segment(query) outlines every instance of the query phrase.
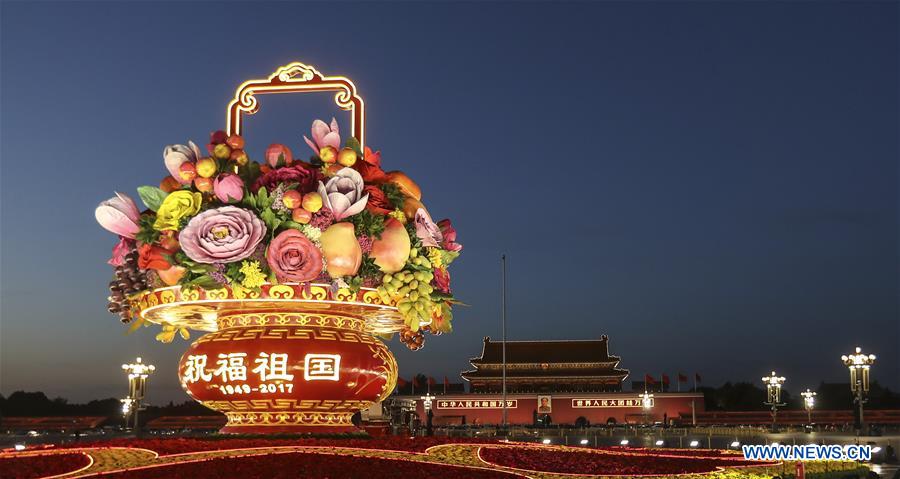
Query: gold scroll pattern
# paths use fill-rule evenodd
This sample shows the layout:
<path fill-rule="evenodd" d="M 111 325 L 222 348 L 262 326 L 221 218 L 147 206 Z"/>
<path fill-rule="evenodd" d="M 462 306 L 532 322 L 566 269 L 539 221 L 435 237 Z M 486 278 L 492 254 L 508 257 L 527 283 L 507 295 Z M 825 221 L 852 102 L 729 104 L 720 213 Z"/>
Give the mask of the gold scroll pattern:
<path fill-rule="evenodd" d="M 227 427 L 291 426 L 348 426 L 352 425 L 353 412 L 338 413 L 332 412 L 318 412 L 302 411 L 300 412 L 225 412 L 228 421 Z"/>
<path fill-rule="evenodd" d="M 130 308 L 143 319 L 150 322 L 210 332 L 218 331 L 221 325 L 237 325 L 233 320 L 223 323 L 221 319 L 240 313 L 278 311 L 306 313 L 323 313 L 332 312 L 336 315 L 363 320 L 367 331 L 376 334 L 385 334 L 400 331 L 405 327 L 403 318 L 392 301 L 385 303 L 375 290 L 366 287 L 354 292 L 344 287 L 335 291 L 327 284 L 299 284 L 295 283 L 275 284 L 266 283 L 259 289 L 252 290 L 238 286 L 213 289 L 169 287 L 142 292 L 130 298 Z M 283 324 L 294 324 L 290 319 Z M 265 320 L 263 316 L 256 321 Z"/>

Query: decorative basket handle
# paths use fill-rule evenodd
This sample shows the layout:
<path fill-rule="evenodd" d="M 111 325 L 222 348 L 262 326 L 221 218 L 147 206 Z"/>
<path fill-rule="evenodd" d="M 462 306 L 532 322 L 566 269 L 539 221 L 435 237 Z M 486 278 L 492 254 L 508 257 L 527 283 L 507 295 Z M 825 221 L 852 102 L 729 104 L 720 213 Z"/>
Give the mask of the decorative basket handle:
<path fill-rule="evenodd" d="M 240 135 L 242 131 L 242 114 L 255 114 L 260 109 L 255 94 L 286 93 L 317 92 L 336 91 L 335 102 L 340 109 L 351 111 L 351 134 L 359 141 L 361 149 L 365 144 L 364 129 L 364 101 L 357 93 L 356 88 L 352 81 L 342 76 L 324 76 L 313 67 L 299 62 L 294 62 L 279 68 L 266 79 L 247 80 L 237 88 L 234 99 L 229 103 L 227 111 L 227 131 L 229 135 Z"/>

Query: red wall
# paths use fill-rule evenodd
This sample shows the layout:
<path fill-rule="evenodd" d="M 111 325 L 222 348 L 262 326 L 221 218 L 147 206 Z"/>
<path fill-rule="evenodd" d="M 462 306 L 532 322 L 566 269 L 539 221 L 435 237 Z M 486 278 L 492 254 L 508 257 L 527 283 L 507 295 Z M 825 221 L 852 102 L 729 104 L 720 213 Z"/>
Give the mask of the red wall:
<path fill-rule="evenodd" d="M 617 423 L 662 422 L 665 416 L 668 420 L 678 419 L 680 413 L 690 417 L 692 400 L 697 414 L 705 411 L 703 395 L 699 393 L 654 393 L 654 405 L 646 414 L 641 406 L 639 393 L 563 393 L 550 395 L 552 410 L 550 414 L 553 424 L 573 424 L 579 416 L 584 416 L 592 424 L 605 424 L 609 418 L 614 418 Z M 456 418 L 464 416 L 466 424 L 498 424 L 502 422 L 501 395 L 497 394 L 436 395 L 432 408 L 436 423 L 457 423 Z M 508 401 L 516 401 L 515 407 L 508 407 L 508 423 L 513 424 L 532 424 L 534 411 L 538 406 L 538 394 L 508 394 Z M 627 406 L 578 408 L 573 406 L 573 401 L 581 399 L 623 403 Z M 471 401 L 473 406 L 488 400 L 497 403 L 487 408 L 449 408 L 441 404 L 442 401 Z M 417 410 L 423 420 L 425 419 L 423 402 L 419 397 L 407 396 L 399 396 L 405 399 L 417 399 Z"/>

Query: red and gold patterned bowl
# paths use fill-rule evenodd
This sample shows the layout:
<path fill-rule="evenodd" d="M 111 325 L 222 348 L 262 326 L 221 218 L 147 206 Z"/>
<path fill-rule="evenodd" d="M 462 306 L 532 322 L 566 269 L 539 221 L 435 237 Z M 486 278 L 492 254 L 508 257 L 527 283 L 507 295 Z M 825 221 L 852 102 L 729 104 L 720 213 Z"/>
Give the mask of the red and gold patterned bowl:
<path fill-rule="evenodd" d="M 222 432 L 232 433 L 341 432 L 355 430 L 351 422 L 353 414 L 383 399 L 392 392 L 397 380 L 397 365 L 392 353 L 374 334 L 398 331 L 403 325 L 395 305 L 384 304 L 374 290 L 364 289 L 356 293 L 346 290 L 331 291 L 328 285 L 266 284 L 259 291 L 225 288 L 215 290 L 163 288 L 141 294 L 132 300 L 132 308 L 146 321 L 211 332 L 194 341 L 180 360 L 179 375 L 182 386 L 191 397 L 208 407 L 226 414 L 228 421 Z"/>

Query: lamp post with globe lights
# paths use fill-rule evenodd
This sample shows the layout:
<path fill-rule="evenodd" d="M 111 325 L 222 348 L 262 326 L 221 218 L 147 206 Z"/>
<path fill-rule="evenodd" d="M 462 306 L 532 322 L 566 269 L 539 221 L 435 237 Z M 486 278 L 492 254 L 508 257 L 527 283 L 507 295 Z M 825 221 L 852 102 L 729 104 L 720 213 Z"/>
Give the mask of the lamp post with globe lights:
<path fill-rule="evenodd" d="M 876 357 L 874 354 L 863 354 L 861 347 L 855 347 L 855 354 L 847 355 L 842 355 L 841 360 L 849 369 L 850 375 L 850 386 L 851 390 L 855 395 L 854 401 L 858 404 L 859 420 L 859 429 L 863 430 L 865 426 L 863 410 L 863 404 L 868 401 L 865 397 L 869 390 L 869 382 L 870 368 L 874 364 Z"/>
<path fill-rule="evenodd" d="M 767 401 L 763 403 L 771 407 L 773 421 L 772 425 L 774 430 L 777 422 L 777 408 L 786 405 L 781 402 L 781 398 L 782 384 L 785 382 L 786 378 L 777 376 L 774 370 L 772 371 L 770 376 L 764 377 L 761 380 L 766 384 L 767 392 Z"/>
<path fill-rule="evenodd" d="M 645 423 L 650 423 L 650 414 L 654 404 L 654 395 L 649 393 L 645 389 L 645 391 L 641 396 L 641 402 L 645 419 Z"/>
<path fill-rule="evenodd" d="M 437 397 L 430 394 L 430 392 L 423 396 L 419 398 L 423 400 L 423 409 L 425 410 L 426 418 L 426 436 L 433 436 L 433 409 L 432 411 L 433 400 Z"/>
<path fill-rule="evenodd" d="M 803 397 L 804 407 L 806 409 L 808 417 L 808 423 L 812 426 L 811 412 L 814 407 L 815 403 L 815 396 L 818 394 L 808 389 L 800 394 Z"/>
<path fill-rule="evenodd" d="M 126 424 L 128 423 L 127 414 L 133 414 L 134 426 L 135 433 L 139 433 L 139 424 L 138 419 L 139 411 L 143 409 L 142 403 L 145 393 L 146 383 L 148 378 L 155 370 L 155 365 L 143 363 L 141 357 L 137 357 L 135 363 L 125 364 L 122 365 L 122 369 L 128 373 L 129 391 L 127 398 L 123 400 L 123 412 L 126 416 Z"/>

